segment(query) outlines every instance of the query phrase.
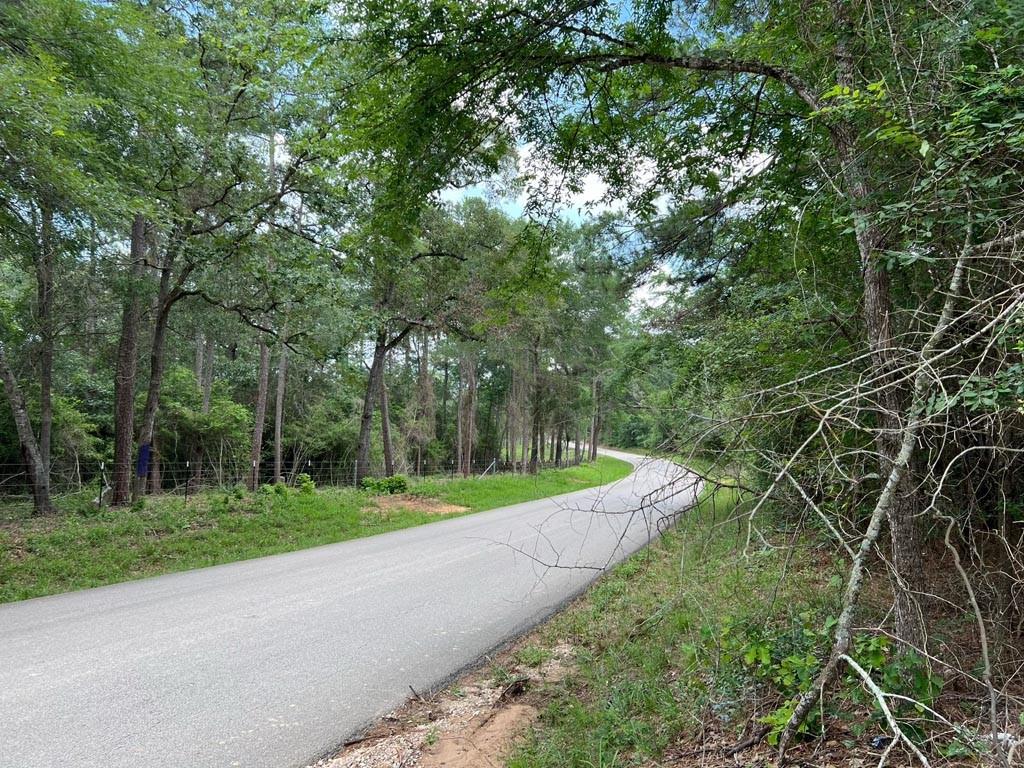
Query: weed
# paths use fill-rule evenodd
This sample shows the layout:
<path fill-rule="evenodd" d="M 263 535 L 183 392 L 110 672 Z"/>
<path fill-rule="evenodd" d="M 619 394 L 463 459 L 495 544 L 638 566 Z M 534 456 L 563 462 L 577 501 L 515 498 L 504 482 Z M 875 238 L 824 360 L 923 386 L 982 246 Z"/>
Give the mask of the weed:
<path fill-rule="evenodd" d="M 535 645 L 530 645 L 522 648 L 516 654 L 516 659 L 519 663 L 529 667 L 539 667 L 551 658 L 552 654 L 549 649 Z"/>
<path fill-rule="evenodd" d="M 316 487 L 312 478 L 307 473 L 300 473 L 295 480 L 300 493 L 307 495 L 312 495 L 315 491 Z"/>
<path fill-rule="evenodd" d="M 503 687 L 508 685 L 511 681 L 515 679 L 513 672 L 502 665 L 495 665 L 491 671 L 491 679 L 493 684 L 497 687 Z"/>
<path fill-rule="evenodd" d="M 408 491 L 409 485 L 408 479 L 402 475 L 395 475 L 391 476 L 378 478 L 372 477 L 366 477 L 362 479 L 361 484 L 363 489 L 373 494 L 386 495 L 404 493 Z"/>

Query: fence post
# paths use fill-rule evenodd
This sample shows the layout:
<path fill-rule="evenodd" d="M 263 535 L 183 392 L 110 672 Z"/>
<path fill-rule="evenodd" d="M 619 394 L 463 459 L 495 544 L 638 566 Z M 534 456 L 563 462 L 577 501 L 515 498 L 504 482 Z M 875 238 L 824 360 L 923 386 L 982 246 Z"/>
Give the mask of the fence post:
<path fill-rule="evenodd" d="M 105 462 L 101 462 L 100 471 L 100 479 L 98 496 L 97 501 L 97 511 L 102 511 L 103 503 L 103 497 L 106 483 L 105 474 Z"/>

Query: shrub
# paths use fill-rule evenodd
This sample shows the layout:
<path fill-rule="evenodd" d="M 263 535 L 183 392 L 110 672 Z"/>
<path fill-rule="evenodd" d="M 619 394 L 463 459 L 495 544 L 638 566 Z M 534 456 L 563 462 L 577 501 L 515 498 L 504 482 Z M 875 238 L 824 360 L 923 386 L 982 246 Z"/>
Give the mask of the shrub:
<path fill-rule="evenodd" d="M 409 486 L 408 479 L 402 475 L 396 475 L 392 476 L 379 478 L 367 477 L 362 479 L 362 488 L 367 491 L 374 494 L 395 494 L 407 492 Z"/>
<path fill-rule="evenodd" d="M 305 473 L 301 473 L 296 477 L 296 482 L 298 489 L 301 494 L 310 495 L 314 493 L 316 488 L 315 483 L 311 477 Z"/>

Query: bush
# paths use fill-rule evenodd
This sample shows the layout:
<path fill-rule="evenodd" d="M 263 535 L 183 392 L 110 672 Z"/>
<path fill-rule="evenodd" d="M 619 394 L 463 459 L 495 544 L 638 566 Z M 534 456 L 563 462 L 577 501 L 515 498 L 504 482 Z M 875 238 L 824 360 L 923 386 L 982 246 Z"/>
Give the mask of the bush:
<path fill-rule="evenodd" d="M 270 484 L 262 484 L 259 489 L 259 494 L 263 496 L 286 496 L 288 493 L 288 488 L 286 484 L 281 482 Z"/>
<path fill-rule="evenodd" d="M 310 495 L 314 493 L 316 488 L 315 483 L 309 475 L 305 473 L 301 473 L 296 477 L 296 482 L 298 489 L 301 494 Z"/>
<path fill-rule="evenodd" d="M 409 487 L 408 479 L 402 475 L 396 475 L 392 476 L 380 478 L 367 477 L 362 479 L 362 488 L 367 491 L 374 494 L 395 494 L 407 492 Z"/>

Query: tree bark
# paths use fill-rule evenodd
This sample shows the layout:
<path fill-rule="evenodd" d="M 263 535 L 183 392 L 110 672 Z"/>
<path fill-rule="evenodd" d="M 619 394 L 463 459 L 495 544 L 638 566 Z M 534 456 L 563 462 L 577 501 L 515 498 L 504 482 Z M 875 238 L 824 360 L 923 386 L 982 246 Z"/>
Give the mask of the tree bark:
<path fill-rule="evenodd" d="M 55 246 L 54 240 L 53 208 L 49 201 L 44 201 L 41 207 L 40 239 L 36 262 L 38 327 L 40 336 L 39 354 L 40 420 L 38 445 L 44 471 L 49 476 L 51 461 L 51 441 L 53 418 L 52 385 L 55 336 L 53 310 Z"/>
<path fill-rule="evenodd" d="M 114 465 L 112 475 L 111 503 L 115 505 L 125 504 L 131 499 L 132 461 L 134 438 L 134 400 L 139 327 L 141 311 L 140 307 L 139 284 L 144 268 L 145 233 L 146 227 L 142 214 L 136 215 L 132 223 L 130 245 L 131 271 L 127 297 L 123 308 L 121 330 L 116 363 L 114 389 Z"/>
<path fill-rule="evenodd" d="M 215 346 L 212 338 L 206 337 L 204 344 L 204 366 L 202 371 L 200 380 L 202 399 L 201 407 L 204 414 L 208 414 L 210 411 L 215 358 Z"/>
<path fill-rule="evenodd" d="M 383 329 L 378 331 L 375 341 L 374 350 L 365 391 L 360 423 L 360 429 L 356 463 L 356 482 L 359 483 L 365 477 L 369 476 L 371 471 L 370 460 L 373 417 L 376 396 L 379 392 L 384 360 L 387 351 L 386 334 Z"/>
<path fill-rule="evenodd" d="M 31 422 L 23 394 L 8 360 L 2 343 L 0 343 L 0 378 L 9 401 L 27 471 L 30 488 L 33 496 L 34 512 L 38 515 L 49 515 L 55 511 L 50 496 L 49 477 Z"/>
<path fill-rule="evenodd" d="M 506 460 L 510 462 L 511 472 L 516 472 L 517 421 L 515 408 L 517 385 L 517 380 L 514 368 L 510 371 L 510 382 L 506 402 L 506 411 L 505 452 Z"/>
<path fill-rule="evenodd" d="M 527 416 L 525 400 L 525 394 L 521 412 L 521 434 L 522 438 L 520 450 L 520 461 L 521 473 L 526 474 L 528 467 L 528 453 L 530 449 L 530 435 L 528 431 L 529 427 Z"/>
<path fill-rule="evenodd" d="M 177 285 L 171 287 L 171 280 L 179 242 L 176 236 L 169 243 L 161 263 L 159 285 L 155 305 L 155 313 L 150 354 L 150 375 L 145 406 L 138 441 L 139 446 L 149 445 L 152 449 L 155 432 L 155 422 L 159 408 L 160 394 L 166 361 L 166 342 L 170 312 L 175 303 L 184 296 L 180 286 L 191 270 L 187 270 L 178 277 Z M 150 243 L 152 251 L 156 252 L 156 243 Z"/>
<path fill-rule="evenodd" d="M 158 442 L 155 438 L 152 445 L 149 475 L 149 493 L 159 493 L 162 489 L 162 475 L 161 458 L 158 446 Z"/>
<path fill-rule="evenodd" d="M 462 406 L 463 394 L 463 382 L 460 369 L 460 375 L 457 387 L 456 418 L 456 430 L 455 434 L 456 442 L 456 447 L 455 468 L 461 473 L 463 465 L 463 439 L 464 435 L 463 422 L 463 410 Z"/>
<path fill-rule="evenodd" d="M 277 384 L 275 396 L 274 447 L 274 483 L 284 482 L 283 471 L 283 428 L 284 400 L 287 370 L 287 346 L 285 342 L 286 335 L 282 339 L 277 376 Z"/>
<path fill-rule="evenodd" d="M 385 473 L 388 477 L 395 475 L 395 467 L 391 429 L 388 397 L 386 381 L 382 371 L 379 380 L 379 389 L 382 439 L 385 469 Z"/>
<path fill-rule="evenodd" d="M 860 257 L 864 289 L 863 312 L 878 394 L 879 433 L 876 442 L 881 460 L 881 476 L 889 476 L 899 453 L 903 431 L 902 418 L 908 395 L 896 380 L 895 341 L 891 324 L 892 307 L 890 274 L 879 257 L 885 246 L 886 237 L 879 224 L 868 181 L 868 173 L 856 151 L 856 140 L 847 124 L 837 123 L 830 126 L 832 140 L 843 171 L 843 176 L 854 219 L 856 240 Z M 898 483 L 887 511 L 894 573 L 895 619 L 896 634 L 911 647 L 923 648 L 926 636 L 919 608 L 914 597 L 921 572 L 922 534 L 916 517 L 917 505 L 912 468 L 908 467 L 898 474 Z M 856 88 L 857 73 L 853 54 L 848 41 L 853 38 L 853 26 L 846 3 L 836 0 L 832 5 L 835 24 L 838 31 L 834 53 L 838 85 Z"/>
<path fill-rule="evenodd" d="M 197 382 L 201 382 L 204 369 L 205 337 L 204 332 L 200 331 L 196 335 L 195 352 L 194 374 Z"/>
<path fill-rule="evenodd" d="M 539 362 L 539 348 L 535 345 L 533 349 L 534 384 L 533 420 L 531 433 L 530 468 L 531 473 L 537 473 L 539 456 L 542 449 L 543 414 L 542 410 L 543 386 Z"/>
<path fill-rule="evenodd" d="M 446 358 L 443 362 L 442 402 L 441 420 L 439 432 L 444 440 L 447 432 L 447 417 L 450 380 L 450 373 L 449 362 Z"/>
<path fill-rule="evenodd" d="M 203 338 L 201 334 L 197 342 L 197 354 L 196 358 L 199 365 L 198 378 L 201 394 L 201 413 L 205 415 L 210 412 L 215 350 L 213 339 L 209 337 Z M 192 461 L 193 465 L 193 486 L 197 491 L 201 486 L 203 473 L 204 455 L 204 446 L 201 437 L 194 448 Z"/>
<path fill-rule="evenodd" d="M 459 411 L 460 433 L 459 441 L 460 449 L 460 470 L 464 477 L 472 474 L 472 464 L 476 427 L 475 419 L 476 407 L 476 361 L 468 354 L 463 354 L 460 360 L 460 394 Z"/>
<path fill-rule="evenodd" d="M 375 340 L 374 351 L 364 396 L 356 461 L 356 484 L 370 474 L 370 447 L 372 432 L 373 413 L 376 405 L 376 397 L 380 390 L 383 374 L 384 363 L 389 352 L 404 340 L 414 327 L 411 323 L 389 341 L 386 330 L 382 328 L 378 330 Z"/>
<path fill-rule="evenodd" d="M 434 439 L 436 435 L 436 408 L 434 386 L 429 367 L 429 335 L 425 330 L 421 336 L 418 352 L 416 394 L 417 399 L 415 436 L 417 448 L 417 463 L 416 468 L 417 474 L 422 474 L 422 459 L 424 451 Z"/>
<path fill-rule="evenodd" d="M 265 424 L 268 397 L 270 358 L 269 348 L 262 334 L 259 339 L 259 366 L 252 438 L 250 471 L 251 475 L 249 483 L 250 490 L 255 490 L 259 482 L 259 471 L 262 454 L 263 435 Z"/>

